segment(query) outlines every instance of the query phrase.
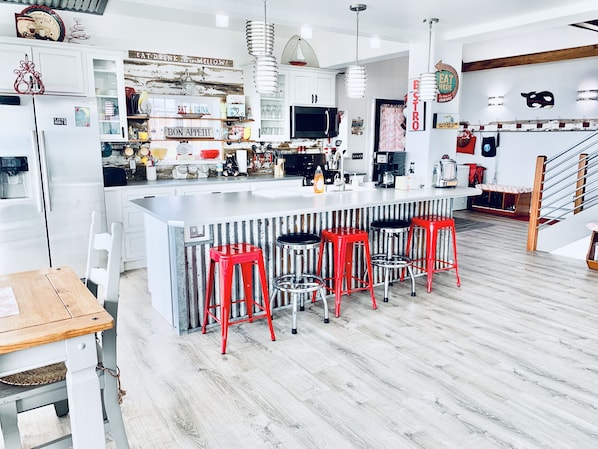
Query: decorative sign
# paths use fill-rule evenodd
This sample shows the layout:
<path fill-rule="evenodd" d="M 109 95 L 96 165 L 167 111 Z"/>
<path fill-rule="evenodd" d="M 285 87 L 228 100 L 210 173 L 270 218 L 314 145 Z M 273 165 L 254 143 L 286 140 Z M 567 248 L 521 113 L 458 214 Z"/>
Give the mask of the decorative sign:
<path fill-rule="evenodd" d="M 195 66 L 180 62 L 168 62 L 161 60 L 126 59 L 124 63 L 125 87 L 132 88 L 137 92 L 146 92 L 151 95 L 190 95 L 208 97 L 219 97 L 223 98 L 230 94 L 243 95 L 244 78 L 242 70 L 227 67 L 200 65 Z"/>
<path fill-rule="evenodd" d="M 439 129 L 458 129 L 459 125 L 457 114 L 447 113 L 434 113 L 433 120 L 433 127 Z"/>
<path fill-rule="evenodd" d="M 15 21 L 17 37 L 32 39 L 37 39 L 53 41 L 64 41 L 65 35 L 65 29 L 63 21 L 57 13 L 52 9 L 43 5 L 32 5 L 22 10 L 21 13 L 15 13 Z"/>
<path fill-rule="evenodd" d="M 183 55 L 170 54 L 166 53 L 149 52 L 129 50 L 128 53 L 128 58 L 148 61 L 152 62 L 179 63 L 214 66 L 225 67 L 233 67 L 233 60 Z"/>
<path fill-rule="evenodd" d="M 408 125 L 408 131 L 425 131 L 425 117 L 426 107 L 425 102 L 421 102 L 419 99 L 418 89 L 419 85 L 419 79 L 416 78 L 409 81 L 410 88 L 407 97 L 407 99 L 405 111 Z"/>
<path fill-rule="evenodd" d="M 166 138 L 184 139 L 197 138 L 213 138 L 213 128 L 207 127 L 164 127 L 164 134 Z"/>
<path fill-rule="evenodd" d="M 364 119 L 360 117 L 358 117 L 352 119 L 351 132 L 354 135 L 363 135 L 364 125 Z"/>
<path fill-rule="evenodd" d="M 437 71 L 436 76 L 439 92 L 437 98 L 437 103 L 443 103 L 451 101 L 455 98 L 459 87 L 459 79 L 457 71 L 451 66 L 440 61 L 435 66 Z"/>
<path fill-rule="evenodd" d="M 554 96 L 552 92 L 547 91 L 535 92 L 537 91 L 532 91 L 527 93 L 521 93 L 522 97 L 526 98 L 527 106 L 530 108 L 552 108 L 554 105 Z"/>

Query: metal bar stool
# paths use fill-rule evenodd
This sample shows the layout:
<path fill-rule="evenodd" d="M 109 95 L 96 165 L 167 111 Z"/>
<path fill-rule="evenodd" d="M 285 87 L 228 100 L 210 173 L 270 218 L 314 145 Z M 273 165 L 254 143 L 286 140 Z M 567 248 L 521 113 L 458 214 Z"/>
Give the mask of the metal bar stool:
<path fill-rule="evenodd" d="M 385 237 L 385 246 L 386 252 L 372 255 L 372 265 L 384 269 L 384 302 L 388 302 L 388 298 L 389 286 L 392 282 L 390 276 L 392 270 L 401 269 L 401 278 L 404 273 L 404 269 L 407 269 L 411 279 L 411 296 L 416 296 L 415 285 L 415 279 L 412 267 L 413 262 L 409 257 L 395 253 L 393 243 L 400 235 L 408 232 L 410 226 L 409 222 L 402 220 L 389 219 L 385 220 L 375 220 L 370 225 L 370 230 L 379 232 L 381 237 Z"/>
<path fill-rule="evenodd" d="M 268 300 L 269 296 L 262 249 L 247 243 L 239 243 L 214 247 L 209 250 L 210 262 L 207 281 L 203 323 L 202 324 L 202 333 L 206 334 L 206 327 L 209 315 L 221 325 L 222 341 L 222 355 L 226 352 L 228 329 L 229 325 L 247 322 L 252 322 L 256 319 L 265 318 L 267 319 L 272 341 L 276 341 L 271 318 L 270 306 Z M 236 301 L 231 301 L 233 273 L 235 265 L 240 265 L 243 285 L 244 298 Z M 262 305 L 253 298 L 253 265 L 257 265 L 264 305 Z M 219 282 L 221 299 L 220 304 L 211 304 L 211 300 L 215 274 L 215 266 L 218 262 L 219 266 Z M 231 321 L 231 304 L 245 303 L 247 317 Z M 253 305 L 266 313 L 254 316 Z M 220 316 L 217 316 L 214 309 L 220 309 Z"/>
<path fill-rule="evenodd" d="M 456 234 L 455 223 L 453 218 L 436 215 L 430 215 L 422 217 L 412 217 L 407 241 L 406 254 L 410 254 L 413 236 L 416 228 L 423 228 L 425 232 L 425 257 L 412 260 L 414 267 L 427 273 L 427 293 L 431 292 L 432 288 L 433 273 L 454 269 L 456 274 L 457 286 L 461 286 L 458 271 L 457 255 Z M 454 260 L 445 260 L 437 258 L 437 247 L 438 233 L 444 229 L 448 229 L 451 234 L 453 253 Z"/>
<path fill-rule="evenodd" d="M 291 294 L 292 307 L 292 334 L 297 334 L 297 304 L 300 299 L 300 310 L 304 311 L 304 302 L 305 294 L 309 293 L 313 293 L 312 302 L 315 302 L 315 293 L 319 291 L 324 305 L 324 322 L 329 324 L 329 313 L 326 296 L 325 287 L 325 281 L 320 277 L 314 274 L 305 273 L 302 267 L 303 254 L 307 251 L 314 250 L 319 247 L 321 239 L 317 235 L 308 233 L 289 233 L 277 237 L 277 244 L 285 253 L 290 252 L 295 258 L 294 273 L 281 275 L 274 279 L 273 284 L 274 290 L 270 302 L 270 308 L 272 311 L 274 301 L 279 290 Z"/>
<path fill-rule="evenodd" d="M 326 286 L 327 290 L 334 291 L 335 297 L 335 315 L 338 319 L 340 315 L 340 308 L 341 298 L 344 293 L 348 295 L 353 292 L 365 290 L 369 290 L 371 296 L 373 309 L 377 308 L 374 291 L 372 277 L 371 255 L 370 254 L 368 234 L 366 231 L 350 227 L 340 227 L 322 230 L 321 239 L 317 270 L 317 275 L 321 275 L 324 249 L 329 241 L 333 245 L 334 263 L 334 275 L 330 278 L 325 278 L 325 280 L 332 280 L 332 287 Z M 367 280 L 353 275 L 353 248 L 355 244 L 363 245 L 367 277 Z M 360 286 L 352 286 L 355 281 Z"/>

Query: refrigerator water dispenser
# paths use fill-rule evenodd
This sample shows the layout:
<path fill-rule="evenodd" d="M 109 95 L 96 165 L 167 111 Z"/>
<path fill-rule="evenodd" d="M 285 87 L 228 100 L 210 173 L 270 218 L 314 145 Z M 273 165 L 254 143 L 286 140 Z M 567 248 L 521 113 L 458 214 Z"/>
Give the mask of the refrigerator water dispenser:
<path fill-rule="evenodd" d="M 27 197 L 27 192 L 25 180 L 25 175 L 28 170 L 28 164 L 27 157 L 17 156 L 19 157 L 0 157 L 0 199 L 4 199 L 23 198 Z"/>

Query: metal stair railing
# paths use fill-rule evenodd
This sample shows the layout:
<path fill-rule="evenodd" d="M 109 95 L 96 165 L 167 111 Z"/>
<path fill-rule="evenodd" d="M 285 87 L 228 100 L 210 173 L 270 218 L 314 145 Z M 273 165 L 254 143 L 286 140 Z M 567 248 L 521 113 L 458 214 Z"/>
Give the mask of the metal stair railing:
<path fill-rule="evenodd" d="M 542 227 L 551 225 L 561 221 L 572 215 L 588 209 L 598 204 L 598 130 L 549 159 L 544 156 L 538 157 L 531 205 L 527 247 L 531 252 L 536 249 L 538 233 Z"/>

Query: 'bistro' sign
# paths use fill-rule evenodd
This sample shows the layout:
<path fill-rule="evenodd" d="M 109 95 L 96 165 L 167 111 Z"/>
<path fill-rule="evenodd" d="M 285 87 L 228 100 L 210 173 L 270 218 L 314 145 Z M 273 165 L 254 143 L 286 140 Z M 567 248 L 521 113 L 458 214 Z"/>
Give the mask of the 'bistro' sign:
<path fill-rule="evenodd" d="M 225 67 L 233 67 L 233 60 L 226 59 L 202 57 L 185 55 L 180 55 L 164 53 L 151 52 L 128 50 L 128 58 L 153 62 L 168 63 L 181 63 L 201 65 Z"/>

